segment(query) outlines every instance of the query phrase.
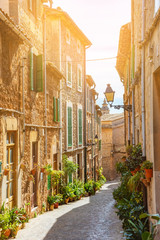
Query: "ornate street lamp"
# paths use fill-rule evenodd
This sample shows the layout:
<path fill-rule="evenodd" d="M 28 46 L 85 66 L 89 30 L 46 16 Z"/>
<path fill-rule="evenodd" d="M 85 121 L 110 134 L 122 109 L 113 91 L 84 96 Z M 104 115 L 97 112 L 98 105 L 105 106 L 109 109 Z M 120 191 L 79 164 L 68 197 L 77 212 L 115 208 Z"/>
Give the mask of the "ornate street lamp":
<path fill-rule="evenodd" d="M 98 135 L 96 133 L 95 138 L 95 143 L 99 142 L 98 141 Z"/>
<path fill-rule="evenodd" d="M 112 89 L 110 85 L 111 84 L 107 84 L 107 87 L 104 93 L 107 101 L 110 106 L 111 107 L 115 107 L 113 108 L 118 109 L 122 108 L 127 111 L 132 111 L 132 105 L 112 105 L 112 104 L 114 101 L 114 95 L 115 93 Z"/>

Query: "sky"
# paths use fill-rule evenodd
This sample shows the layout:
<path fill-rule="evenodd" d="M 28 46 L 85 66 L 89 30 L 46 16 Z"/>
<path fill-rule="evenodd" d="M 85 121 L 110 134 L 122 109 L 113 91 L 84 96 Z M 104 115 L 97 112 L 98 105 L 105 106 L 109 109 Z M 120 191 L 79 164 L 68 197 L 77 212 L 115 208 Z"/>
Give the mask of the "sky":
<path fill-rule="evenodd" d="M 119 38 L 119 34 L 121 26 L 129 22 L 131 18 L 131 0 L 53 0 L 53 8 L 60 6 L 64 12 L 65 10 L 92 43 L 92 46 L 87 50 L 86 55 L 86 60 L 108 58 L 117 56 Z M 104 92 L 106 88 L 106 84 L 110 83 L 112 88 L 115 92 L 115 99 L 114 104 L 123 104 L 123 85 L 120 80 L 119 76 L 115 68 L 116 62 L 116 58 L 111 60 L 99 61 L 88 61 L 86 67 L 86 73 L 91 75 L 96 84 L 96 89 L 99 94 L 99 99 L 97 100 L 97 104 L 102 105 L 104 98 Z M 109 113 L 119 113 L 124 110 L 116 110 L 112 108 Z"/>

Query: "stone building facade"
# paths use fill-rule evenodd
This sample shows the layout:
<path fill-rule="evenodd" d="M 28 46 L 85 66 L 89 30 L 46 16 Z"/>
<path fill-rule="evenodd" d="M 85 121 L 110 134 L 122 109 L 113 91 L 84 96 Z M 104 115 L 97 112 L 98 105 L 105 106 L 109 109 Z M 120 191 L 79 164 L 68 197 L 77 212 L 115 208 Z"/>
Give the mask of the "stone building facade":
<path fill-rule="evenodd" d="M 86 129 L 87 141 L 86 156 L 87 164 L 86 162 L 87 170 L 87 179 L 95 179 L 96 181 L 97 177 L 96 170 L 101 167 L 101 161 L 102 157 L 101 152 L 101 112 L 100 108 L 97 104 L 96 106 L 96 101 L 98 97 L 98 94 L 95 89 L 96 85 L 93 79 L 90 75 L 87 75 L 86 78 L 86 93 L 87 97 L 86 98 L 87 104 L 86 125 L 87 125 Z"/>
<path fill-rule="evenodd" d="M 10 169 L 8 176 L 2 175 L 1 188 L 2 192 L 1 197 L 1 203 L 4 202 L 9 205 L 10 208 L 15 205 L 19 207 L 29 203 L 31 212 L 40 211 L 42 204 L 46 202 L 46 198 L 48 193 L 47 186 L 47 177 L 39 169 L 46 164 L 51 164 L 58 167 L 59 149 L 59 132 L 60 128 L 59 117 L 59 111 L 60 81 L 62 75 L 52 64 L 44 62 L 43 16 L 43 6 L 41 1 L 37 1 L 35 6 L 35 1 L 14 1 L 14 7 L 8 0 L 8 5 L 1 0 L 0 7 L 7 11 L 8 14 L 1 12 L 1 19 L 2 23 L 0 43 L 2 49 L 0 58 L 2 63 L 1 66 L 1 113 L 1 157 L 3 173 L 6 167 Z M 36 173 L 30 181 L 31 171 L 36 166 Z M 5 18 L 7 19 L 8 25 L 6 29 Z"/>
<path fill-rule="evenodd" d="M 66 12 L 59 9 L 52 9 L 42 5 L 44 1 L 39 0 L 35 1 L 15 0 L 16 1 L 2 0 L 0 3 L 0 84 L 1 93 L 0 114 L 0 169 L 1 174 L 0 189 L 0 203 L 5 202 L 11 209 L 13 206 L 24 207 L 26 203 L 30 203 L 30 213 L 33 217 L 35 211 L 40 212 L 42 206 L 46 201 L 49 190 L 49 178 L 39 169 L 48 163 L 56 170 L 63 169 L 62 155 L 66 154 L 70 160 L 75 162 L 80 166 L 75 177 L 79 178 L 83 181 L 87 179 L 86 141 L 85 139 L 87 126 L 85 117 L 87 105 L 86 90 L 85 55 L 86 49 L 91 43 Z M 92 117 L 94 124 L 94 134 L 98 135 L 99 142 L 101 138 L 100 123 L 100 118 L 101 112 L 95 101 L 96 92 L 92 88 L 92 106 L 94 110 Z M 101 157 L 101 152 L 97 144 L 92 152 L 94 164 L 92 171 L 92 176 L 96 179 L 95 170 L 100 165 Z M 36 166 L 36 172 L 33 176 L 32 171 Z M 8 175 L 4 174 L 9 169 Z M 67 181 L 72 181 L 71 176 Z"/>
<path fill-rule="evenodd" d="M 116 168 L 116 163 L 121 160 L 121 159 L 125 154 L 124 130 L 124 113 L 116 114 L 111 114 L 109 113 L 109 109 L 105 101 L 105 99 L 103 105 L 102 103 L 102 108 L 101 110 L 103 114 L 102 115 L 101 121 L 102 129 L 102 161 L 103 173 L 107 180 L 112 180 L 116 178 L 117 177 Z"/>
<path fill-rule="evenodd" d="M 126 62 L 128 58 L 132 62 L 131 66 L 131 74 L 129 78 L 130 84 L 130 95 L 132 99 L 132 111 L 130 120 L 132 140 L 131 143 L 135 144 L 141 141 L 142 145 L 144 158 L 153 162 L 153 177 L 150 184 L 147 188 L 148 209 L 150 213 L 160 212 L 159 196 L 160 194 L 158 185 L 159 181 L 160 166 L 159 161 L 159 141 L 160 137 L 159 110 L 159 95 L 160 91 L 159 84 L 159 70 L 160 66 L 159 55 L 160 55 L 159 38 L 160 31 L 159 30 L 160 2 L 156 0 L 152 1 L 147 1 L 139 0 L 137 1 L 132 1 L 131 31 L 130 34 L 131 39 L 129 42 L 126 40 L 128 46 L 130 45 L 130 51 L 128 47 L 127 55 L 123 60 L 117 60 L 117 66 L 120 77 L 122 79 L 124 74 L 124 87 L 127 88 L 127 82 L 126 73 L 123 67 L 123 61 Z M 125 41 L 125 36 L 119 40 L 119 50 Z M 125 91 L 125 99 L 127 95 Z"/>

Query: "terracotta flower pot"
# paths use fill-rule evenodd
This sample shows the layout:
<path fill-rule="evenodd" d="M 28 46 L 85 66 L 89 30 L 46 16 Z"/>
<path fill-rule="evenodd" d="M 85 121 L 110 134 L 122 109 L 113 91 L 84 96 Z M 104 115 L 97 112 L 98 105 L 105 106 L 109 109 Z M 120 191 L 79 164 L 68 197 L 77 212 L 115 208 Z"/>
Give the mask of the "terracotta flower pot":
<path fill-rule="evenodd" d="M 56 203 L 54 203 L 54 207 L 55 209 L 58 208 L 59 205 L 58 202 Z"/>
<path fill-rule="evenodd" d="M 45 168 L 42 167 L 41 169 L 41 173 L 44 173 L 45 172 Z"/>
<path fill-rule="evenodd" d="M 145 169 L 145 173 L 146 179 L 154 177 L 153 176 L 153 169 Z"/>
<path fill-rule="evenodd" d="M 50 205 L 49 206 L 49 210 L 52 211 L 54 210 L 54 204 Z"/>
<path fill-rule="evenodd" d="M 9 229 L 7 229 L 3 231 L 4 236 L 8 238 L 9 238 L 10 234 L 11 234 L 11 230 Z"/>
<path fill-rule="evenodd" d="M 25 228 L 26 222 L 23 222 L 22 225 L 22 229 Z"/>
<path fill-rule="evenodd" d="M 65 204 L 68 204 L 69 200 L 69 198 L 66 198 L 65 200 Z"/>

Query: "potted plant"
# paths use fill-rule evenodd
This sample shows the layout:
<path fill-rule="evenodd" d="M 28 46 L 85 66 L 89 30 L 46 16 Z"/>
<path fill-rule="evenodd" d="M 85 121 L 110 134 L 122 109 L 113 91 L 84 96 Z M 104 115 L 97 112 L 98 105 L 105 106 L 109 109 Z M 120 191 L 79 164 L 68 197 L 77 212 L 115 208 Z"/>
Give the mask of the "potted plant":
<path fill-rule="evenodd" d="M 44 166 L 45 172 L 47 175 L 51 175 L 53 171 L 51 164 L 48 164 Z"/>
<path fill-rule="evenodd" d="M 11 235 L 13 237 L 15 237 L 17 235 L 19 224 L 18 222 L 14 222 L 10 225 Z"/>
<path fill-rule="evenodd" d="M 8 166 L 7 165 L 4 169 L 3 175 L 4 174 L 6 176 L 7 176 L 10 170 Z"/>
<path fill-rule="evenodd" d="M 55 196 L 49 196 L 48 194 L 47 201 L 49 205 L 49 210 L 52 211 L 53 211 L 54 207 L 55 200 L 56 202 Z"/>
<path fill-rule="evenodd" d="M 34 175 L 36 174 L 36 168 L 35 167 L 30 171 L 31 175 L 35 176 Z"/>
<path fill-rule="evenodd" d="M 34 179 L 34 177 L 31 173 L 28 177 L 28 180 L 31 181 L 35 182 Z"/>
<path fill-rule="evenodd" d="M 148 182 L 150 182 L 150 180 L 153 176 L 153 163 L 147 160 L 148 161 L 144 161 L 141 167 L 142 171 L 143 169 L 145 173 L 145 176 Z"/>

